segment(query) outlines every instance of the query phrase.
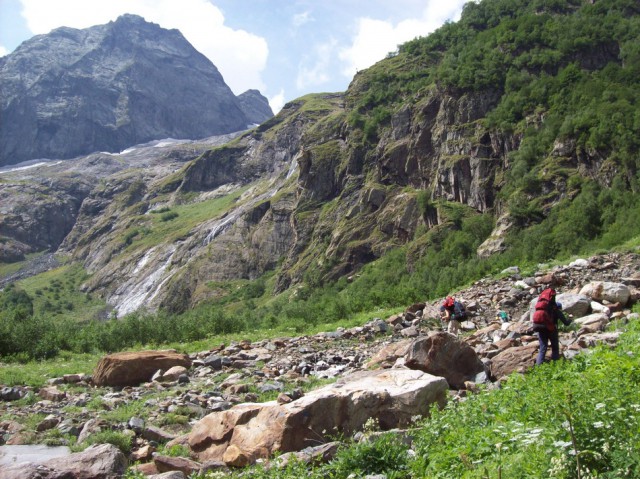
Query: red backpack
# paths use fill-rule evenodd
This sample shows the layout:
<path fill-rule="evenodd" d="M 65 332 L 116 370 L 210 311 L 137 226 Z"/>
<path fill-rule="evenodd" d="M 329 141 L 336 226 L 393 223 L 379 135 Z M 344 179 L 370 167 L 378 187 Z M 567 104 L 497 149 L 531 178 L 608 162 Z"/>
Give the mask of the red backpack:
<path fill-rule="evenodd" d="M 555 301 L 555 297 L 556 293 L 554 289 L 548 288 L 541 293 L 535 306 L 535 310 L 533 316 L 533 321 L 534 325 L 543 325 L 548 331 L 555 331 L 555 324 L 552 316 L 550 310 Z"/>

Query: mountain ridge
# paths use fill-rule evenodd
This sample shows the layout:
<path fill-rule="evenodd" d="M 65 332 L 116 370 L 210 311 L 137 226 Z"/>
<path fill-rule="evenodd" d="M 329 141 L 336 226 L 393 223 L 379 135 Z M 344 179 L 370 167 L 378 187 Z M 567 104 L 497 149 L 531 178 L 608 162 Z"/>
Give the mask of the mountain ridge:
<path fill-rule="evenodd" d="M 38 158 L 66 159 L 98 151 L 120 151 L 133 145 L 163 138 L 195 139 L 245 130 L 250 124 L 267 120 L 273 115 L 266 98 L 257 92 L 238 98 L 233 94 L 216 67 L 190 45 L 178 30 L 166 30 L 135 15 L 123 15 L 115 21 L 81 30 L 62 27 L 24 42 L 0 64 L 0 90 L 3 124 L 0 130 L 0 165 L 17 163 Z"/>

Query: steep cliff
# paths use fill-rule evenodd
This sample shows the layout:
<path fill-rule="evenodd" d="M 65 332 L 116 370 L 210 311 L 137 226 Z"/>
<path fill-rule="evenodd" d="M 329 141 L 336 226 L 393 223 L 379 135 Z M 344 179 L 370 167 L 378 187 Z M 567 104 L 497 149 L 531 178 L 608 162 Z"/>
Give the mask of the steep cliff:
<path fill-rule="evenodd" d="M 258 123 L 273 116 L 267 102 L 257 96 L 238 98 L 233 94 L 214 65 L 205 57 L 194 49 L 177 30 L 165 30 L 134 15 L 125 15 L 112 22 L 82 30 L 63 27 L 24 42 L 11 54 L 0 60 L 0 114 L 3 120 L 0 126 L 0 166 L 38 158 L 65 159 L 98 151 L 118 152 L 133 145 L 163 138 L 194 139 L 244 130 L 250 123 Z"/>

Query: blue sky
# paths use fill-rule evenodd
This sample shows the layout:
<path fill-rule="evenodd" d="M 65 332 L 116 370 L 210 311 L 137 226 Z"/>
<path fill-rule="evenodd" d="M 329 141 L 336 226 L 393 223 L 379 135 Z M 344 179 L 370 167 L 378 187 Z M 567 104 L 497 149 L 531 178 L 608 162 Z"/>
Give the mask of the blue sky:
<path fill-rule="evenodd" d="M 355 73 L 382 59 L 399 44 L 419 36 L 425 36 L 448 20 L 456 21 L 466 0 L 0 0 L 0 55 L 10 53 L 23 41 L 37 34 L 43 34 L 61 26 L 80 28 L 106 23 L 125 13 L 134 13 L 165 28 L 178 28 L 195 47 L 215 64 L 235 94 L 239 94 L 251 88 L 258 89 L 268 98 L 274 111 L 278 111 L 284 103 L 308 93 L 344 91 Z"/>

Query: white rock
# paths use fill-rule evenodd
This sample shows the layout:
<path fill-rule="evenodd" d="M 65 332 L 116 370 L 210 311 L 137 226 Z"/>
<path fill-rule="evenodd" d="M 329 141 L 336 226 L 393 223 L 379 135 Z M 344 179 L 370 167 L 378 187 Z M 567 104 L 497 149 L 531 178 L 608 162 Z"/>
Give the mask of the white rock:
<path fill-rule="evenodd" d="M 587 296 L 596 301 L 607 301 L 611 303 L 619 303 L 624 306 L 628 301 L 631 294 L 629 287 L 621 283 L 605 282 L 593 282 L 586 285 L 581 289 L 580 293 Z"/>
<path fill-rule="evenodd" d="M 595 313 L 601 313 L 606 314 L 608 318 L 611 314 L 610 308 L 598 302 L 594 301 L 593 301 L 589 304 L 591 304 L 591 310 Z"/>
<path fill-rule="evenodd" d="M 602 313 L 595 313 L 575 320 L 576 323 L 582 326 L 587 326 L 601 330 L 602 330 L 609 324 L 609 320 L 608 316 Z"/>
<path fill-rule="evenodd" d="M 570 263 L 569 266 L 573 268 L 580 269 L 588 268 L 589 266 L 589 261 L 585 259 L 576 259 L 576 260 Z"/>
<path fill-rule="evenodd" d="M 519 280 L 514 283 L 514 287 L 519 289 L 526 290 L 530 289 L 530 285 L 528 285 L 525 281 L 521 280 Z"/>

